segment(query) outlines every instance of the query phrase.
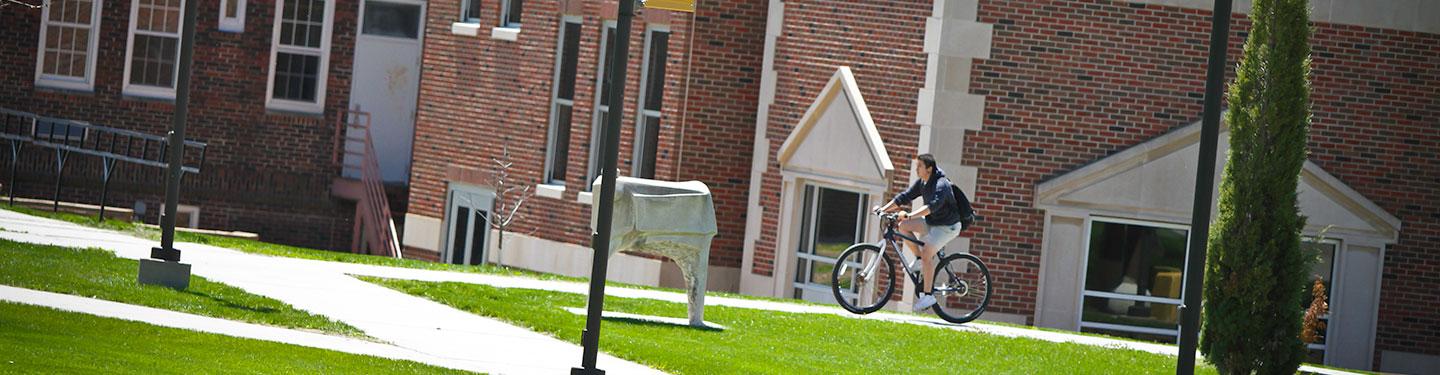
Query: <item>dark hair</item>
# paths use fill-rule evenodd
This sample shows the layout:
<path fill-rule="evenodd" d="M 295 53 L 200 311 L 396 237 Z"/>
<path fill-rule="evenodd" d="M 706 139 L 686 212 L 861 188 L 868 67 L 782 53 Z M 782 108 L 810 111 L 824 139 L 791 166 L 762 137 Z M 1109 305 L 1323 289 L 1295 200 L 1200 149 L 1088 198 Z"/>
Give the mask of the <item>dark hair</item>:
<path fill-rule="evenodd" d="M 916 159 L 920 160 L 924 166 L 929 168 L 933 172 L 936 167 L 936 162 L 932 154 L 927 153 L 916 156 Z"/>

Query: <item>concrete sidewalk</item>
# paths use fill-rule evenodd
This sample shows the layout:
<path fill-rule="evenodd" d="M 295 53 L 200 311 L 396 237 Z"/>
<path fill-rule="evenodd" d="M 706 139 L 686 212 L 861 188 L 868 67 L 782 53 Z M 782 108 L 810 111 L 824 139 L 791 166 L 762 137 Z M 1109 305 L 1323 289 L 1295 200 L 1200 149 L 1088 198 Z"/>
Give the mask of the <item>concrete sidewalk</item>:
<path fill-rule="evenodd" d="M 294 306 L 353 325 L 378 338 L 427 353 L 448 353 L 447 341 L 424 335 L 406 333 L 407 330 L 449 330 L 457 334 L 477 334 L 475 338 L 506 339 L 512 335 L 528 337 L 508 329 L 531 332 L 357 280 L 346 274 L 425 281 L 470 283 L 505 288 L 522 288 L 581 294 L 588 294 L 588 283 L 542 280 L 525 277 L 403 268 L 254 255 L 205 245 L 177 244 L 184 251 L 184 261 L 194 264 L 195 274 L 278 299 Z M 1053 342 L 1074 343 L 1168 355 L 1178 355 L 1177 346 L 974 322 L 957 326 L 931 316 L 879 312 L 866 315 L 855 315 L 837 307 L 711 296 L 707 296 L 705 305 L 735 307 L 795 313 L 829 314 L 855 318 L 896 322 L 1009 337 L 1021 337 Z M 111 232 L 0 210 L 0 237 L 17 241 L 76 247 L 101 247 L 128 258 L 148 257 L 153 242 Z M 687 303 L 685 293 L 608 287 L 605 295 L 626 298 L 644 298 L 679 303 Z M 562 358 L 564 366 L 544 369 L 545 373 L 556 373 L 578 364 L 579 348 L 570 344 L 572 352 L 529 357 L 535 360 Z M 473 321 L 478 318 L 504 327 L 473 323 L 461 326 L 441 322 L 453 320 Z M 1302 366 L 1301 371 L 1324 374 L 1351 374 L 1347 372 Z M 599 367 L 613 373 L 628 373 L 629 369 L 608 365 L 603 354 Z M 507 344 L 491 350 L 504 351 L 512 346 Z M 417 319 L 433 315 L 444 320 Z M 14 230 L 33 225 L 35 230 Z M 469 320 L 452 313 L 470 315 Z M 444 357 L 449 358 L 489 358 L 481 357 Z M 653 370 L 641 367 L 635 371 Z"/>
<path fill-rule="evenodd" d="M 194 274 L 284 302 L 300 309 L 352 325 L 369 335 L 402 349 L 424 354 L 416 361 L 447 367 L 463 364 L 464 369 L 492 373 L 567 373 L 580 362 L 581 347 L 552 337 L 355 279 L 334 263 L 255 255 L 201 244 L 176 243 L 183 252 L 183 261 L 193 265 Z M 150 248 L 155 242 L 114 232 L 0 210 L 0 238 L 22 242 L 70 247 L 107 249 L 124 258 L 138 259 L 148 257 Z M 648 374 L 659 371 L 601 353 L 597 365 L 608 372 L 619 374 Z"/>

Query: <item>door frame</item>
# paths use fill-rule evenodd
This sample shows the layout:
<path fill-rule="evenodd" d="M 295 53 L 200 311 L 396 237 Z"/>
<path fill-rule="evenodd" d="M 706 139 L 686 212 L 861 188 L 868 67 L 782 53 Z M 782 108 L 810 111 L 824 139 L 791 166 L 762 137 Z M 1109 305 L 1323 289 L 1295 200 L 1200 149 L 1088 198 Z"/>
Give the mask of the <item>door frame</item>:
<path fill-rule="evenodd" d="M 495 193 L 492 189 L 456 182 L 450 182 L 447 189 L 443 224 L 445 228 L 440 255 L 442 263 L 449 263 L 452 257 L 456 215 L 456 194 L 468 194 L 478 197 L 483 202 L 471 207 L 472 211 L 477 208 L 481 208 L 486 214 L 487 224 L 489 220 L 489 215 L 494 210 Z M 488 254 L 489 234 L 488 231 L 484 237 L 484 243 L 480 244 L 479 251 L 482 258 L 479 264 L 488 263 L 483 257 Z M 475 227 L 475 221 L 468 221 L 467 233 L 464 238 L 468 241 L 474 237 L 473 231 Z M 475 251 L 469 251 L 462 259 L 462 264 L 471 264 L 471 258 L 475 255 Z M 489 230 L 488 224 L 483 230 Z M 471 244 L 470 249 L 474 249 L 474 244 Z"/>

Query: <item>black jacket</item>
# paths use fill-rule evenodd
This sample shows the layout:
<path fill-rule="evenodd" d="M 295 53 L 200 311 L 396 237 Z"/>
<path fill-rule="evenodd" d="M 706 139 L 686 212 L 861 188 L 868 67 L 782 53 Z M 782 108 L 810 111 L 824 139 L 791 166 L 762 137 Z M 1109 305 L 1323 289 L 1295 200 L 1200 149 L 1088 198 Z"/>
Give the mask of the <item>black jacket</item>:
<path fill-rule="evenodd" d="M 908 189 L 897 196 L 893 201 L 897 205 L 907 203 L 918 197 L 923 199 L 925 205 L 929 207 L 930 212 L 925 218 L 926 225 L 951 225 L 961 221 L 966 214 L 961 212 L 962 208 L 959 200 L 964 198 L 954 196 L 950 180 L 940 168 L 936 167 L 935 172 L 929 180 L 916 180 Z"/>

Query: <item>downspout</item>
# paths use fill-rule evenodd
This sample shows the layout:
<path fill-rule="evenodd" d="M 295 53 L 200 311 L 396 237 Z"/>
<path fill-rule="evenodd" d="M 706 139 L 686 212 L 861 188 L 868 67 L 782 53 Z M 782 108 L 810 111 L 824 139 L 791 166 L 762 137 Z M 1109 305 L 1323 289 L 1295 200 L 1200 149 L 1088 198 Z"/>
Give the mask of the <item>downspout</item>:
<path fill-rule="evenodd" d="M 682 96 L 680 127 L 680 132 L 677 139 L 675 163 L 673 167 L 674 173 L 674 181 L 681 181 L 680 166 L 683 159 L 683 150 L 685 142 L 685 131 L 687 127 L 688 114 L 689 110 L 688 105 L 689 93 L 693 79 L 691 75 L 692 71 L 694 55 L 693 43 L 698 30 L 698 18 L 696 14 L 701 7 L 701 2 L 696 0 L 696 13 L 690 13 L 691 19 L 686 51 L 687 58 L 685 74 L 685 87 Z"/>

